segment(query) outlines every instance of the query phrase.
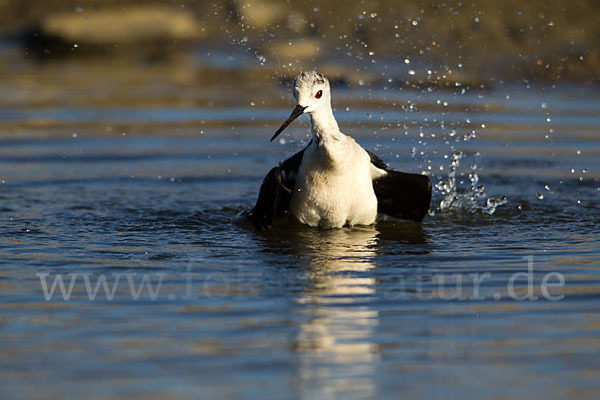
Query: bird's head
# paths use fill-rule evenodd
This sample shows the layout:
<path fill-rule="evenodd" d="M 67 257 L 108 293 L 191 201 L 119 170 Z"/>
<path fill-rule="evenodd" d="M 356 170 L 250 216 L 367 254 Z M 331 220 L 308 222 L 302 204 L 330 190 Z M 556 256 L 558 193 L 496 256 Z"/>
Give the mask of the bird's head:
<path fill-rule="evenodd" d="M 272 142 L 291 122 L 304 113 L 309 113 L 314 112 L 321 108 L 329 107 L 331 103 L 331 98 L 330 85 L 328 79 L 317 71 L 310 71 L 308 72 L 303 72 L 295 78 L 293 86 L 293 96 L 297 101 L 297 105 L 290 116 L 276 132 L 271 139 Z"/>
<path fill-rule="evenodd" d="M 328 79 L 318 72 L 314 71 L 303 72 L 295 78 L 293 88 L 293 94 L 299 106 L 304 107 L 304 112 L 311 112 L 331 103 L 331 98 L 330 85 Z"/>

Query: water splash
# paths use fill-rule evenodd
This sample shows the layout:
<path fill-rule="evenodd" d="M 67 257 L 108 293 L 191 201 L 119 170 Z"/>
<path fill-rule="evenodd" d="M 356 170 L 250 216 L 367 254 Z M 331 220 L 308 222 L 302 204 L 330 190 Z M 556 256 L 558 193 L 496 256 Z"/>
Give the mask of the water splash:
<path fill-rule="evenodd" d="M 478 165 L 472 164 L 470 174 L 469 172 L 470 187 L 464 189 L 459 187 L 456 176 L 460 161 L 466 156 L 462 151 L 458 150 L 453 153 L 449 168 L 448 176 L 446 180 L 440 180 L 434 187 L 443 197 L 439 204 L 439 212 L 449 212 L 453 211 L 458 212 L 466 211 L 471 213 L 484 212 L 490 215 L 494 214 L 498 207 L 507 204 L 508 201 L 505 195 L 497 198 L 491 197 L 487 197 L 484 186 L 479 183 L 479 177 L 476 171 Z M 431 214 L 435 214 L 436 210 L 432 210 Z"/>

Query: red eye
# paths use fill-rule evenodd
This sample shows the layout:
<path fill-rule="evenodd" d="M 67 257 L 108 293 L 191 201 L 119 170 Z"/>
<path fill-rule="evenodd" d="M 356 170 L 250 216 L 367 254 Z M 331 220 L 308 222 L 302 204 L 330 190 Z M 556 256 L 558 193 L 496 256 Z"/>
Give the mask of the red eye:
<path fill-rule="evenodd" d="M 315 94 L 315 98 L 320 99 L 322 96 L 322 90 L 320 90 Z"/>

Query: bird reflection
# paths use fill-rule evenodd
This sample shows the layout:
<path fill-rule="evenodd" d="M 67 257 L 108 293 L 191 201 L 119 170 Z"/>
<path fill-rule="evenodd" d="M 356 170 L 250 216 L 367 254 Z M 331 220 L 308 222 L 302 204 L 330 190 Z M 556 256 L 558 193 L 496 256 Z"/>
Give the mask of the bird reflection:
<path fill-rule="evenodd" d="M 427 253 L 429 238 L 420 224 L 383 222 L 376 225 L 328 230 L 308 229 L 302 226 L 288 226 L 261 233 L 266 252 L 276 255 L 274 263 L 291 254 L 293 261 L 302 263 L 291 268 L 295 270 L 304 269 L 307 282 L 305 288 L 296 298 L 299 312 L 293 318 L 298 328 L 293 347 L 299 358 L 297 378 L 294 386 L 298 397 L 309 399 L 347 396 L 375 398 L 376 394 L 374 378 L 379 357 L 378 344 L 374 341 L 379 320 L 379 312 L 372 304 L 377 295 L 375 268 L 377 260 L 382 261 L 382 256 L 408 253 L 413 254 Z"/>
<path fill-rule="evenodd" d="M 377 244 L 378 231 L 372 227 L 357 227 L 353 228 L 323 231 L 305 230 L 298 232 L 298 245 L 303 247 L 309 258 L 308 279 L 310 284 L 296 300 L 302 305 L 295 350 L 300 357 L 298 374 L 299 384 L 297 388 L 299 397 L 310 399 L 349 394 L 370 397 L 375 396 L 375 386 L 372 380 L 378 355 L 377 346 L 372 341 L 378 321 L 378 312 L 367 305 L 375 293 L 375 278 L 368 272 L 375 267 L 372 262 Z"/>

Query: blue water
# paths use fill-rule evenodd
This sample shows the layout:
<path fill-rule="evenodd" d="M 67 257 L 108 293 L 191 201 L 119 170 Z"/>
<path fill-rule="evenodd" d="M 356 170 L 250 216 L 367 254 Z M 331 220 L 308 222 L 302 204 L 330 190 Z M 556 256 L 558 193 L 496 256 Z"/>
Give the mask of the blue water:
<path fill-rule="evenodd" d="M 150 101 L 117 84 L 100 91 L 96 82 L 72 84 L 53 65 L 37 67 L 45 98 L 26 84 L 6 84 L 3 91 L 24 93 L 15 104 L 4 104 L 0 117 L 0 393 L 1 399 L 224 398 L 406 398 L 595 398 L 600 388 L 600 244 L 600 140 L 600 99 L 594 91 L 568 87 L 546 90 L 500 87 L 490 92 L 423 92 L 401 88 L 336 88 L 332 94 L 341 128 L 396 169 L 429 174 L 435 183 L 447 180 L 453 154 L 463 152 L 456 170 L 456 206 L 441 210 L 442 192 L 435 192 L 431 213 L 422 224 L 381 222 L 374 226 L 322 231 L 283 223 L 270 232 L 256 232 L 238 217 L 255 201 L 262 178 L 271 167 L 303 146 L 307 139 L 307 121 L 297 121 L 279 143 L 267 141 L 294 105 L 286 88 L 252 85 L 228 91 L 229 103 L 210 105 L 203 100 L 212 93 L 198 84 L 192 93 L 160 79 L 154 71 L 141 72 L 147 85 L 162 82 Z M 47 301 L 42 282 L 49 288 L 59 275 L 73 292 L 66 301 L 58 285 Z M 469 174 L 476 171 L 486 194 L 473 196 Z M 488 198 L 508 198 L 492 215 L 483 210 Z M 101 286 L 92 301 L 89 292 L 103 276 L 114 297 Z M 179 93 L 190 102 L 171 103 Z"/>

